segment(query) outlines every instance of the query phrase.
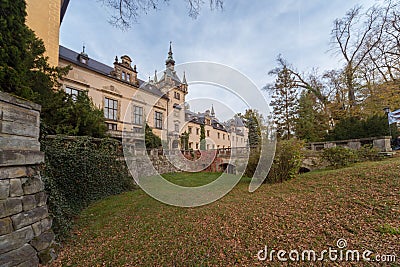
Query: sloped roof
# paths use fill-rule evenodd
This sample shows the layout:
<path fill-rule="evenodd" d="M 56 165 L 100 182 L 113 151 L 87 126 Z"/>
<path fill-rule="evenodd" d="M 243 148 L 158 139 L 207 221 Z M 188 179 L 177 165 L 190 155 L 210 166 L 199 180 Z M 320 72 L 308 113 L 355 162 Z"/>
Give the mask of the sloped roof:
<path fill-rule="evenodd" d="M 170 70 L 172 69 L 167 68 L 164 72 L 163 76 L 162 77 L 159 82 L 160 84 L 164 82 L 165 82 L 167 76 L 171 78 L 175 85 L 176 86 L 178 86 L 182 84 L 182 83 L 179 77 L 177 76 L 176 71 Z"/>
<path fill-rule="evenodd" d="M 117 79 L 117 78 L 112 76 L 111 73 L 114 69 L 114 68 L 98 61 L 93 59 L 89 59 L 86 64 L 80 62 L 79 57 L 80 53 L 74 51 L 65 47 L 60 45 L 59 48 L 59 56 L 60 58 L 84 68 L 91 70 L 98 73 L 110 77 L 108 78 L 116 79 L 121 82 L 131 85 L 133 85 L 125 81 Z M 149 83 L 147 83 L 142 80 L 138 79 L 139 85 L 139 89 L 164 98 L 169 98 L 165 94 L 160 91 L 157 87 Z"/>

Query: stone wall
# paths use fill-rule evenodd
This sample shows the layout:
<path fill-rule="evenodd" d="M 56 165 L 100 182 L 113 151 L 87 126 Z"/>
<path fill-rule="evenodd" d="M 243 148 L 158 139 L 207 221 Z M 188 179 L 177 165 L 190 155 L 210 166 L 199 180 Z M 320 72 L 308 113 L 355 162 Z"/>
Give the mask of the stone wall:
<path fill-rule="evenodd" d="M 381 137 L 376 137 L 356 139 L 335 141 L 319 142 L 308 143 L 307 148 L 313 151 L 320 151 L 329 148 L 337 146 L 341 146 L 357 150 L 361 148 L 364 145 L 371 145 L 375 148 L 382 152 L 388 152 L 392 151 L 390 144 L 391 138 L 390 136 L 383 136 Z"/>
<path fill-rule="evenodd" d="M 38 266 L 39 262 L 46 263 L 55 256 L 53 247 L 54 241 L 54 235 L 51 229 L 52 221 L 49 216 L 46 204 L 47 200 L 39 170 L 39 166 L 44 160 L 44 155 L 40 150 L 40 145 L 38 141 L 40 118 L 40 106 L 30 102 L 16 98 L 0 91 L 0 266 Z"/>

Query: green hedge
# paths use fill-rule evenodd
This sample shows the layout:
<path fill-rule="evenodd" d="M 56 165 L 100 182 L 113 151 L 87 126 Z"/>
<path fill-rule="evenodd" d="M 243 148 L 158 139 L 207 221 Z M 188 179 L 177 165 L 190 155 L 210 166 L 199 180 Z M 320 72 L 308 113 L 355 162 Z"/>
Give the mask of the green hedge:
<path fill-rule="evenodd" d="M 49 208 L 53 218 L 53 227 L 60 240 L 67 236 L 71 227 L 73 219 L 86 207 L 92 202 L 108 196 L 120 193 L 134 188 L 134 181 L 130 176 L 122 156 L 122 152 L 121 143 L 112 139 L 95 139 L 88 137 L 81 137 L 67 138 L 60 136 L 54 138 L 48 138 L 41 141 L 41 145 L 42 149 L 45 153 L 45 166 L 43 174 L 43 178 L 49 197 Z"/>
<path fill-rule="evenodd" d="M 361 149 L 355 150 L 349 148 L 337 146 L 326 149 L 323 152 L 322 157 L 325 161 L 329 163 L 329 165 L 335 168 L 340 168 L 349 166 L 354 163 L 358 162 L 371 161 L 377 161 L 383 158 L 379 155 L 379 150 L 370 145 L 365 145 L 360 148 Z"/>

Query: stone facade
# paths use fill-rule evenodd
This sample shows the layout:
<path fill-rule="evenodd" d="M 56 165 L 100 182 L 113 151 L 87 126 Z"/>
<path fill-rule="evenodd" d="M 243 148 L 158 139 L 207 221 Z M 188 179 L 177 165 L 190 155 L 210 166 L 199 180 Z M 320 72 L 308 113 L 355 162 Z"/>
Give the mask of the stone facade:
<path fill-rule="evenodd" d="M 31 0 L 27 0 L 27 10 L 26 8 L 27 13 L 26 24 L 34 31 L 37 36 L 43 40 L 46 50 L 45 55 L 49 57 L 49 61 L 48 61 L 51 66 L 58 66 L 58 58 L 59 50 L 58 52 L 59 38 L 60 16 L 62 0 L 43 0 L 37 1 Z"/>
<path fill-rule="evenodd" d="M 40 106 L 30 102 L 13 97 L 0 91 L 0 266 L 38 266 L 39 262 L 44 263 L 55 256 L 53 247 L 54 243 L 54 234 L 51 229 L 52 223 L 46 204 L 47 200 L 39 170 L 39 166 L 44 160 L 44 155 L 40 150 L 40 145 L 38 141 L 40 119 Z"/>

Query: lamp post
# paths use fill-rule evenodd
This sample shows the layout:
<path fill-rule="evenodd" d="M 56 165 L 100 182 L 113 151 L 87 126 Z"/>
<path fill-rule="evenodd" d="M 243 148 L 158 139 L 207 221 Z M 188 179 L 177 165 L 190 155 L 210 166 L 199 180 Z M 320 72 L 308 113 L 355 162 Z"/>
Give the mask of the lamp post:
<path fill-rule="evenodd" d="M 390 109 L 389 107 L 387 107 L 383 108 L 383 109 L 388 118 L 389 131 L 390 137 L 391 139 L 392 137 L 392 135 L 391 130 L 389 117 Z"/>

